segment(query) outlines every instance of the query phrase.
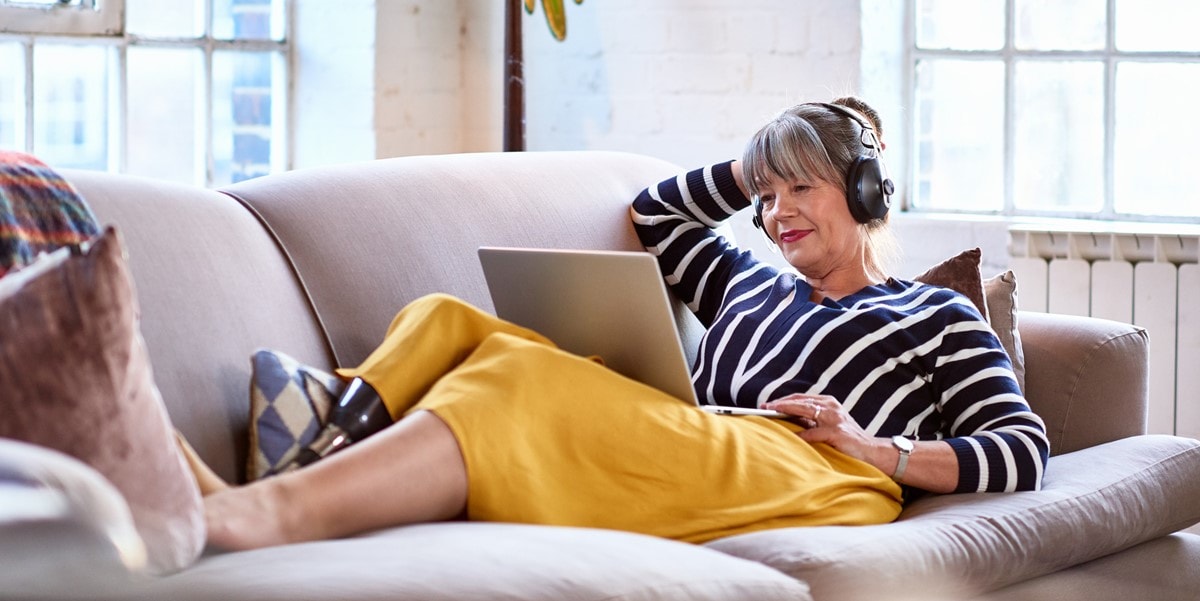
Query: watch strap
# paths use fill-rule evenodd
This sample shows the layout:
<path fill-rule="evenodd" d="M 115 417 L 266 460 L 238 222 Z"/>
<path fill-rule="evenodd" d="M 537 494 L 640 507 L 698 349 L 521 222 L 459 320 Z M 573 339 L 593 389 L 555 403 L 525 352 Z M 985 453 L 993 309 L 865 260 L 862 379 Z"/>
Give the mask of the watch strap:
<path fill-rule="evenodd" d="M 895 470 L 891 477 L 895 481 L 900 481 L 905 474 L 910 455 L 912 451 L 912 447 L 911 442 L 899 436 L 892 437 L 893 445 L 899 453 L 899 459 Z"/>

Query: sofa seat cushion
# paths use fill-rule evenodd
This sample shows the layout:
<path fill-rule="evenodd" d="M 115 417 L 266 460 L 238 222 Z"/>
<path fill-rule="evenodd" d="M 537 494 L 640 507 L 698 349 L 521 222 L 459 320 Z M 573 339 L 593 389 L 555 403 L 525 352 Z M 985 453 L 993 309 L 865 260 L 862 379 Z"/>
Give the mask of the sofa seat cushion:
<path fill-rule="evenodd" d="M 1120 553 L 1107 556 L 1050 574 L 1022 582 L 985 595 L 971 601 L 1127 601 L 1134 600 L 1173 601 L 1196 601 L 1198 594 L 1196 583 L 1200 575 L 1200 536 L 1187 533 L 1178 533 L 1151 540 Z"/>
<path fill-rule="evenodd" d="M 271 601 L 325 601 L 337 599 L 404 601 L 471 600 L 649 600 L 653 599 L 799 601 L 810 599 L 806 585 L 767 567 L 690 544 L 616 531 L 492 523 L 453 522 L 396 528 L 357 538 L 317 542 L 205 557 L 187 571 L 149 584 L 136 598 L 181 600 L 200 599 Z"/>
<path fill-rule="evenodd" d="M 755 533 L 714 541 L 707 546 L 736 556 L 761 562 L 808 583 L 815 597 L 823 601 L 892 598 L 909 590 L 917 598 L 958 598 L 986 592 L 1108 555 L 1200 522 L 1200 441 L 1170 436 L 1138 436 L 1050 458 L 1041 491 L 1004 494 L 974 494 L 929 496 L 912 503 L 895 523 L 880 526 L 799 528 Z"/>

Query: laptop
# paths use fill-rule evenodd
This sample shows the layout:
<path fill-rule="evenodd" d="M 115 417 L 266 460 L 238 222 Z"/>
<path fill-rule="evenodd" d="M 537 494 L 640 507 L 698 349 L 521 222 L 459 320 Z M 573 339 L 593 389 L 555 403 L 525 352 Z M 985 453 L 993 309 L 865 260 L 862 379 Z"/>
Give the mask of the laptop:
<path fill-rule="evenodd" d="M 681 331 L 694 350 L 704 329 L 683 304 L 669 295 L 655 257 L 643 252 L 482 247 L 477 251 L 497 316 L 540 333 L 565 350 L 581 356 L 599 355 L 610 369 L 716 414 L 790 417 L 774 411 L 700 404 L 691 382 L 690 363 L 696 358 L 685 351 Z"/>

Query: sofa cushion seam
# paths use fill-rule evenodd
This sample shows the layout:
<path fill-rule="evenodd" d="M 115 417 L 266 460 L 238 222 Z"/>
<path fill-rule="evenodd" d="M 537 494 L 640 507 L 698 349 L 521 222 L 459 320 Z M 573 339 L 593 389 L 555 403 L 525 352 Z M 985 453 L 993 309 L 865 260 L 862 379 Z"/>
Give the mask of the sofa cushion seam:
<path fill-rule="evenodd" d="M 224 190 L 217 191 L 232 198 L 240 204 L 256 218 L 271 237 L 275 244 L 282 254 L 299 286 L 311 313 L 314 317 L 321 332 L 325 348 L 334 365 L 338 365 L 338 357 L 327 326 L 314 300 L 309 287 L 298 267 L 294 258 L 278 234 L 265 217 L 247 201 L 237 194 Z"/>

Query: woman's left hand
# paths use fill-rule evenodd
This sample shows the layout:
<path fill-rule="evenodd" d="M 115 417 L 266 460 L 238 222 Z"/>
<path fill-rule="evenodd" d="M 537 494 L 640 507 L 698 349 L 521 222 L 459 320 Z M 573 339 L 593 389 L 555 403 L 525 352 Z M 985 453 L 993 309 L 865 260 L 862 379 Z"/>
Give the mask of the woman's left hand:
<path fill-rule="evenodd" d="M 880 440 L 868 434 L 843 408 L 835 398 L 825 395 L 792 394 L 764 404 L 762 408 L 775 410 L 799 418 L 797 421 L 807 429 L 797 434 L 804 441 L 825 443 L 847 455 L 874 464 Z"/>

